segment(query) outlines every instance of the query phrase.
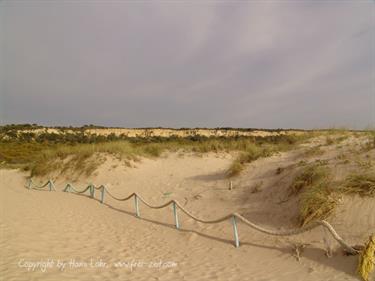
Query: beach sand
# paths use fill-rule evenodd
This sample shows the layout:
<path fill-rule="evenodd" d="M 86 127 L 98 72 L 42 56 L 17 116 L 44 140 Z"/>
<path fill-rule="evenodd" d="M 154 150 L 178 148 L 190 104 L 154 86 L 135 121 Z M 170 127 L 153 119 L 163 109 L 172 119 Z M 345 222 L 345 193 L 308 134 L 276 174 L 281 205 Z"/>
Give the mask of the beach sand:
<path fill-rule="evenodd" d="M 264 235 L 239 222 L 240 248 L 234 246 L 233 229 L 230 220 L 216 224 L 202 224 L 191 219 L 179 212 L 180 230 L 175 229 L 172 206 L 155 211 L 140 203 L 140 219 L 134 216 L 134 200 L 119 202 L 106 196 L 104 204 L 99 203 L 99 191 L 94 198 L 61 192 L 70 179 L 68 175 L 56 176 L 56 192 L 29 190 L 25 187 L 27 174 L 17 170 L 0 170 L 1 214 L 0 254 L 1 258 L 0 280 L 242 280 L 286 280 L 359 280 L 355 272 L 359 256 L 345 256 L 336 243 L 320 228 L 301 235 L 288 237 L 276 237 Z M 91 183 L 97 185 L 104 184 L 115 195 L 121 197 L 137 192 L 152 204 L 157 205 L 173 199 L 177 200 L 192 213 L 202 219 L 214 219 L 233 212 L 239 212 L 251 221 L 272 229 L 287 229 L 296 227 L 298 214 L 297 199 L 285 200 L 286 190 L 294 172 L 278 174 L 274 173 L 279 166 L 287 167 L 298 160 L 299 151 L 293 151 L 254 161 L 250 164 L 244 173 L 232 180 L 233 190 L 229 189 L 230 181 L 226 176 L 226 171 L 234 156 L 225 153 L 198 155 L 190 153 L 168 153 L 157 159 L 143 159 L 129 167 L 119 160 L 109 156 L 104 164 L 90 177 L 80 176 L 72 183 L 79 190 Z M 351 197 L 344 197 L 334 216 L 328 220 L 343 238 L 352 245 L 363 243 L 370 233 L 375 231 L 374 198 Z M 323 237 L 334 250 L 333 257 L 328 258 L 325 254 L 327 243 L 323 242 Z M 295 245 L 304 245 L 299 261 L 295 256 Z M 45 268 L 36 262 L 48 262 Z"/>

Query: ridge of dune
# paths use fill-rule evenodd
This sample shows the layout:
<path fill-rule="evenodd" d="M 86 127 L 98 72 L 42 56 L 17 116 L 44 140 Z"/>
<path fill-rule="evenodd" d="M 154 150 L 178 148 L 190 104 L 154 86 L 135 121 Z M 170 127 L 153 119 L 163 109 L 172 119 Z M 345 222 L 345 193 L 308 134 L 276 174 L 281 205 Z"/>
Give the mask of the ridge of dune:
<path fill-rule="evenodd" d="M 16 133 L 32 133 L 38 135 L 46 133 L 47 134 L 56 134 L 60 135 L 67 134 L 74 134 L 81 131 L 85 135 L 90 135 L 107 136 L 112 135 L 132 138 L 139 137 L 143 138 L 152 137 L 162 137 L 166 138 L 173 137 L 178 137 L 182 138 L 198 136 L 203 137 L 264 137 L 291 134 L 297 135 L 305 132 L 301 130 L 274 130 L 252 129 L 218 128 L 217 129 L 203 128 L 176 129 L 168 128 L 94 128 L 86 127 L 72 129 L 66 128 L 54 128 L 45 127 L 41 128 L 21 129 L 16 129 Z M 7 136 L 0 136 L 6 140 Z"/>

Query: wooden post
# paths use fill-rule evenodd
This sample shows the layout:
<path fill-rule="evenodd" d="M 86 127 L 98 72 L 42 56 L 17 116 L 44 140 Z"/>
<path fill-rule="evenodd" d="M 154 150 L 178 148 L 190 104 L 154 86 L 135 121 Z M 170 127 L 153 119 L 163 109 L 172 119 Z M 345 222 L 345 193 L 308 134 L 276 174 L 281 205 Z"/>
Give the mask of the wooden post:
<path fill-rule="evenodd" d="M 140 217 L 139 208 L 139 204 L 137 195 L 135 193 L 135 198 L 134 196 L 135 200 L 135 205 L 136 217 Z"/>
<path fill-rule="evenodd" d="M 239 239 L 237 225 L 236 221 L 236 217 L 233 215 L 232 219 L 233 229 L 234 231 L 235 245 L 236 248 L 239 247 Z"/>
<path fill-rule="evenodd" d="M 48 181 L 49 191 L 52 191 L 52 182 L 50 180 Z"/>
<path fill-rule="evenodd" d="M 177 211 L 177 206 L 175 202 L 173 202 L 173 209 L 175 224 L 175 226 L 178 230 L 179 228 L 179 223 Z"/>
<path fill-rule="evenodd" d="M 94 185 L 91 184 L 90 187 L 90 194 L 91 198 L 94 198 L 95 189 Z"/>
<path fill-rule="evenodd" d="M 27 187 L 30 191 L 32 184 L 32 180 L 30 179 L 29 178 Z"/>

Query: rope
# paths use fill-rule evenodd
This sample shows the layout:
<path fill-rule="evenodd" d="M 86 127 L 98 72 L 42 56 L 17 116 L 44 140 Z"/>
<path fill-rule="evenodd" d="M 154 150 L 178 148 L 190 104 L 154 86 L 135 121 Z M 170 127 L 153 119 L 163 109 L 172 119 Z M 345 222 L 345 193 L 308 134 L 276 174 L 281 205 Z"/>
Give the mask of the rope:
<path fill-rule="evenodd" d="M 81 191 L 77 191 L 73 186 L 74 185 L 69 184 L 71 189 L 75 192 L 79 194 L 81 194 L 85 192 L 89 189 L 90 189 L 90 185 L 85 188 L 85 189 Z"/>
<path fill-rule="evenodd" d="M 186 215 L 195 220 L 202 223 L 209 224 L 218 223 L 226 220 L 232 217 L 233 215 L 234 214 L 230 214 L 218 219 L 214 220 L 204 220 L 200 219 L 192 214 L 187 210 L 177 201 L 172 201 L 176 203 L 176 204 Z"/>
<path fill-rule="evenodd" d="M 143 199 L 142 197 L 135 193 L 135 194 L 139 199 L 141 201 L 147 206 L 150 208 L 155 209 L 160 209 L 165 207 L 173 203 L 174 202 L 173 200 L 169 201 L 166 203 L 159 206 L 155 206 L 150 204 Z"/>
<path fill-rule="evenodd" d="M 252 222 L 237 213 L 233 213 L 214 220 L 204 220 L 197 217 L 184 208 L 179 202 L 175 200 L 171 200 L 161 205 L 153 205 L 147 202 L 146 200 L 136 193 L 133 193 L 128 196 L 123 198 L 119 198 L 115 196 L 103 185 L 96 187 L 92 185 L 87 186 L 83 191 L 76 191 L 71 184 L 67 184 L 71 187 L 71 189 L 77 193 L 83 193 L 87 191 L 92 186 L 96 189 L 104 189 L 109 196 L 115 200 L 120 201 L 126 201 L 130 199 L 135 196 L 143 203 L 150 208 L 155 209 L 160 209 L 168 206 L 172 204 L 176 204 L 180 210 L 184 213 L 189 217 L 201 223 L 208 224 L 220 223 L 231 218 L 236 218 L 243 222 L 246 225 L 260 232 L 268 235 L 279 236 L 292 236 L 304 233 L 311 230 L 321 226 L 328 230 L 334 239 L 349 253 L 354 254 L 358 254 L 358 251 L 353 248 L 343 240 L 335 230 L 331 224 L 324 220 L 319 220 L 315 221 L 304 227 L 298 229 L 282 230 L 273 230 L 267 229 Z M 40 188 L 44 187 L 49 183 L 54 184 L 50 180 Z M 29 183 L 32 183 L 31 179 Z"/>
<path fill-rule="evenodd" d="M 347 251 L 352 254 L 356 254 L 359 252 L 353 248 L 349 245 L 340 237 L 331 224 L 324 220 L 318 220 L 304 227 L 299 229 L 285 230 L 278 231 L 266 229 L 251 222 L 246 219 L 240 215 L 236 213 L 232 214 L 239 219 L 244 223 L 252 228 L 261 232 L 269 235 L 280 236 L 291 236 L 301 234 L 311 230 L 319 226 L 326 228 L 331 234 L 336 241 Z"/>
<path fill-rule="evenodd" d="M 95 187 L 95 186 L 93 187 L 97 190 L 101 189 L 106 186 L 102 185 L 98 186 L 100 187 Z"/>
<path fill-rule="evenodd" d="M 33 189 L 41 189 L 45 187 L 49 184 L 51 183 L 53 186 L 53 182 L 50 180 L 49 180 L 44 184 L 40 186 L 35 186 L 34 181 L 33 183 L 32 179 L 29 179 L 29 185 L 25 187 L 27 187 Z"/>
<path fill-rule="evenodd" d="M 132 193 L 132 194 L 124 198 L 120 198 L 116 197 L 109 192 L 107 188 L 106 190 L 106 193 L 112 198 L 118 201 L 126 201 L 130 199 L 134 196 L 136 195 L 136 193 Z"/>

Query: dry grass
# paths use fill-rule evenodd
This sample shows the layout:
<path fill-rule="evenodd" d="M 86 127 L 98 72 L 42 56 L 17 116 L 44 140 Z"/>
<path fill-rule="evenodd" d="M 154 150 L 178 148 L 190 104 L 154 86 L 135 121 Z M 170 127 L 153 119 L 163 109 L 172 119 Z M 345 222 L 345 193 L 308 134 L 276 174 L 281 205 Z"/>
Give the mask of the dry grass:
<path fill-rule="evenodd" d="M 361 151 L 364 152 L 371 151 L 369 150 L 375 149 L 375 131 L 368 131 L 367 134 L 368 135 L 366 143 L 362 146 Z"/>
<path fill-rule="evenodd" d="M 164 148 L 155 144 L 135 146 L 127 142 L 121 141 L 119 142 L 112 142 L 97 144 L 81 144 L 70 146 L 72 145 L 60 145 L 41 151 L 40 155 L 35 162 L 31 163 L 26 169 L 31 171 L 31 176 L 42 176 L 59 169 L 62 173 L 72 171 L 78 174 L 90 175 L 103 163 L 105 159 L 99 155 L 105 154 L 109 154 L 126 161 L 131 160 L 137 160 L 139 156 L 150 157 L 159 157 Z"/>
<path fill-rule="evenodd" d="M 326 136 L 325 143 L 325 145 L 329 145 L 338 144 L 350 137 L 349 136 L 348 133 L 344 133 L 346 134 L 336 135 L 334 136 L 330 135 Z"/>
<path fill-rule="evenodd" d="M 308 188 L 313 187 L 323 181 L 328 181 L 329 171 L 327 167 L 317 162 L 318 163 L 315 163 L 309 164 L 302 169 L 293 180 L 292 184 L 290 186 L 290 193 L 291 195 L 295 195 L 299 193 L 304 189 Z"/>
<path fill-rule="evenodd" d="M 229 168 L 227 172 L 228 176 L 231 177 L 238 175 L 245 168 L 245 164 L 249 163 L 258 159 L 262 157 L 267 157 L 273 154 L 273 152 L 270 148 L 266 147 L 261 147 L 254 145 L 248 147 L 245 152 L 241 152 L 238 156 L 233 162 Z"/>
<path fill-rule="evenodd" d="M 374 197 L 375 195 L 375 173 L 365 173 L 363 174 L 355 174 L 348 176 L 342 185 L 340 189 L 341 192 L 345 194 L 357 194 L 361 196 L 365 196 Z"/>
<path fill-rule="evenodd" d="M 290 191 L 290 195 L 300 195 L 299 202 L 300 209 L 299 214 L 300 225 L 303 226 L 314 220 L 319 220 L 327 218 L 334 210 L 338 202 L 338 195 L 330 187 L 331 182 L 330 171 L 326 165 L 323 165 L 319 162 L 315 162 L 304 166 L 294 179 L 289 187 Z"/>
<path fill-rule="evenodd" d="M 274 140 L 266 142 L 258 142 L 250 144 L 249 143 L 246 147 L 242 147 L 241 152 L 235 159 L 229 168 L 227 172 L 228 177 L 236 176 L 242 172 L 245 168 L 246 164 L 250 163 L 260 158 L 269 157 L 276 153 L 289 150 L 294 149 L 301 143 L 311 137 L 316 135 L 312 133 L 313 134 L 307 134 L 300 136 L 296 136 L 292 135 L 278 141 Z"/>
<path fill-rule="evenodd" d="M 324 154 L 324 150 L 319 146 L 315 146 L 311 147 L 305 150 L 304 154 L 303 152 L 303 157 L 312 157 L 319 156 L 323 154 Z"/>
<path fill-rule="evenodd" d="M 326 145 L 331 145 L 335 143 L 334 139 L 332 137 L 328 136 L 326 138 Z"/>
<path fill-rule="evenodd" d="M 329 182 L 323 181 L 306 190 L 301 194 L 300 203 L 300 225 L 303 226 L 315 220 L 319 220 L 326 219 L 334 210 L 338 202 L 339 198 L 338 194 L 332 191 L 329 187 Z"/>
<path fill-rule="evenodd" d="M 27 171 L 31 171 L 31 176 L 40 176 L 45 175 L 53 171 L 59 170 L 63 172 L 70 170 L 89 175 L 103 162 L 103 158 L 98 156 L 92 157 L 96 154 L 110 154 L 116 156 L 121 159 L 134 160 L 139 156 L 152 157 L 160 156 L 164 148 L 159 144 L 147 144 L 137 145 L 124 141 L 118 142 L 109 142 L 97 144 L 77 144 L 73 145 L 61 144 L 56 144 L 22 143 L 0 143 L 0 159 L 2 162 L 2 167 L 21 168 Z"/>
<path fill-rule="evenodd" d="M 357 194 L 361 196 L 375 197 L 375 173 L 369 173 L 353 174 L 349 176 L 342 182 L 332 182 L 329 169 L 327 165 L 323 165 L 318 162 L 304 166 L 294 179 L 290 187 L 290 195 L 300 195 L 299 205 L 300 203 L 300 223 L 302 227 L 314 220 L 319 220 L 327 218 L 334 210 L 341 196 L 347 194 Z M 336 185 L 336 189 L 332 187 Z"/>
<path fill-rule="evenodd" d="M 73 142 L 68 144 L 51 142 L 39 143 L 41 142 L 19 140 L 15 142 L 0 142 L 0 167 L 19 168 L 31 171 L 31 176 L 42 176 L 56 170 L 65 171 L 72 170 L 89 175 L 102 163 L 94 154 L 110 154 L 127 163 L 131 160 L 136 161 L 143 157 L 158 157 L 165 151 L 187 151 L 199 153 L 238 151 L 240 156 L 237 165 L 234 165 L 233 170 L 234 174 L 241 170 L 243 164 L 263 156 L 266 154 L 270 147 L 278 147 L 282 149 L 293 146 L 297 143 L 312 136 L 307 133 L 299 136 L 289 135 L 284 135 L 260 138 L 261 137 L 205 138 L 200 137 L 182 138 L 140 138 L 124 140 L 104 141 L 92 143 L 81 143 Z"/>

